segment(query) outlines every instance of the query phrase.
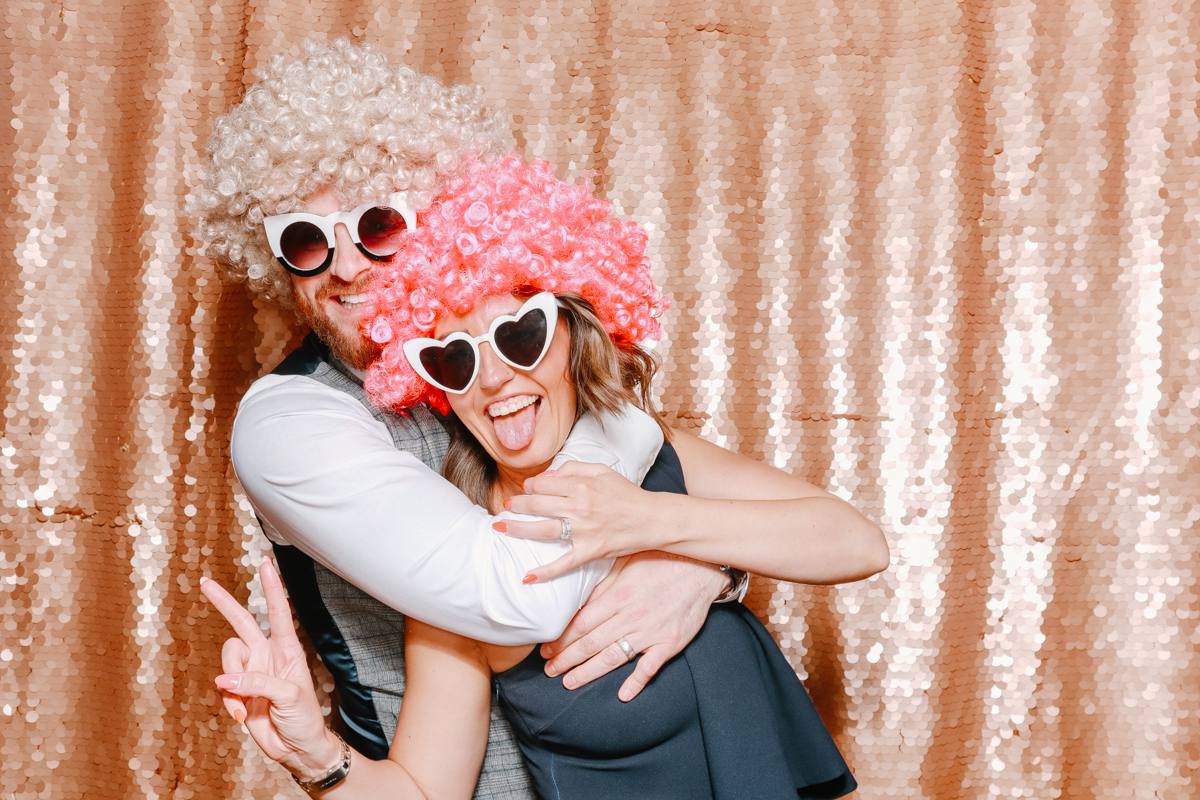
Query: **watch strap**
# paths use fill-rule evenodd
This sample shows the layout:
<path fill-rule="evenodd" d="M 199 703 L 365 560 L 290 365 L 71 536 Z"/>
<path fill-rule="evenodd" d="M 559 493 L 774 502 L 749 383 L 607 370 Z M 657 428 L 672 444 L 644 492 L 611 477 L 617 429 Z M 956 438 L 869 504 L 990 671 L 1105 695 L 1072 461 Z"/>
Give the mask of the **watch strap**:
<path fill-rule="evenodd" d="M 718 567 L 730 578 L 730 586 L 717 597 L 713 603 L 741 602 L 746 594 L 749 583 L 749 573 L 744 570 L 724 565 Z"/>
<path fill-rule="evenodd" d="M 339 764 L 335 765 L 324 777 L 311 781 L 303 781 L 293 774 L 294 781 L 309 795 L 331 788 L 344 780 L 348 773 L 351 761 L 351 748 L 339 734 L 333 732 L 334 736 L 338 738 L 342 748 L 342 758 Z"/>

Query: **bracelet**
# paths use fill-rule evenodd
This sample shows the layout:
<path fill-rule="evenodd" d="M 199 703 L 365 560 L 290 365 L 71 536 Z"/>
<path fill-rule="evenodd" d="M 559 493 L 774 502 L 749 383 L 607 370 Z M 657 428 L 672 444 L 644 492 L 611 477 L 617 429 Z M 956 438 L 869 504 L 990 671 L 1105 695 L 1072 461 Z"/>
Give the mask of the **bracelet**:
<path fill-rule="evenodd" d="M 323 777 L 312 781 L 303 781 L 293 773 L 292 777 L 301 788 L 310 795 L 330 788 L 341 782 L 347 775 L 350 767 L 351 755 L 351 748 L 339 734 L 332 732 L 342 745 L 342 760 L 336 765 Z"/>
<path fill-rule="evenodd" d="M 749 573 L 744 570 L 728 566 L 722 565 L 718 568 L 730 578 L 730 586 L 726 589 L 715 599 L 713 603 L 741 602 L 747 592 L 749 581 Z"/>

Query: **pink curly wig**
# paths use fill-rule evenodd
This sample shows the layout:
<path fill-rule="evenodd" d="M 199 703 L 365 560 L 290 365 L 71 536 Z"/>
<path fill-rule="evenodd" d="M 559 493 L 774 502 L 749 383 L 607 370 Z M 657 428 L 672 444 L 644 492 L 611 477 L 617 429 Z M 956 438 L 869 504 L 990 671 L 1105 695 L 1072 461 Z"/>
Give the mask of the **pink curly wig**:
<path fill-rule="evenodd" d="M 377 267 L 371 296 L 379 312 L 364 325 L 364 333 L 383 346 L 380 358 L 370 367 L 365 383 L 369 395 L 380 407 L 407 408 L 423 401 L 445 414 L 450 410 L 444 392 L 427 384 L 412 370 L 403 353 L 403 343 L 413 338 L 430 336 L 437 321 L 447 314 L 467 314 L 482 297 L 533 291 L 578 294 L 591 303 L 614 343 L 624 349 L 662 336 L 658 318 L 669 305 L 653 281 L 651 264 L 645 253 L 647 234 L 637 223 L 609 218 L 612 203 L 593 197 L 586 187 L 571 185 L 556 178 L 550 163 L 536 159 L 527 164 L 511 155 L 490 165 L 477 164 L 450 182 L 391 261 Z"/>

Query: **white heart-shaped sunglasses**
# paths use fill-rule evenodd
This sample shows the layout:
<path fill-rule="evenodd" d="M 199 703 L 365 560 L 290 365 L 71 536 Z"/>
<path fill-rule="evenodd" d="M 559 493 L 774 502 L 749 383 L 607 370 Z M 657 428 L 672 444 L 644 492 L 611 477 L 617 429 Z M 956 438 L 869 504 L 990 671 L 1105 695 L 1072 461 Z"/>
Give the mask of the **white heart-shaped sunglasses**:
<path fill-rule="evenodd" d="M 493 320 L 486 334 L 475 338 L 464 332 L 454 332 L 443 339 L 419 338 L 405 342 L 403 348 L 407 360 L 420 377 L 437 388 L 452 394 L 462 394 L 468 390 L 478 375 L 480 365 L 479 344 L 487 341 L 498 358 L 513 367 L 526 371 L 534 369 L 544 357 L 549 348 L 556 328 L 558 301 L 551 292 L 542 292 L 528 299 L 515 314 L 500 316 Z"/>

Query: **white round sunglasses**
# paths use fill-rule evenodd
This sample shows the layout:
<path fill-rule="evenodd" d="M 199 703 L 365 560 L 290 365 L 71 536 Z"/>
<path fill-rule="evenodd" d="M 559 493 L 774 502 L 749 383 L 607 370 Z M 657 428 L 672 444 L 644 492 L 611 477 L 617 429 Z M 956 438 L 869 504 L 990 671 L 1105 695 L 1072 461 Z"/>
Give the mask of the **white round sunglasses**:
<path fill-rule="evenodd" d="M 268 216 L 263 219 L 263 224 L 272 253 L 288 271 L 300 277 L 309 277 L 321 274 L 332 264 L 336 242 L 335 227 L 338 223 L 345 224 L 352 240 L 363 255 L 375 261 L 385 260 L 399 251 L 401 234 L 416 226 L 416 215 L 408 206 L 405 192 L 391 194 L 387 204 L 367 203 L 346 212 L 335 212 L 325 216 L 304 212 Z"/>

